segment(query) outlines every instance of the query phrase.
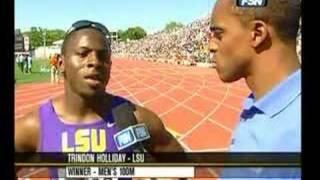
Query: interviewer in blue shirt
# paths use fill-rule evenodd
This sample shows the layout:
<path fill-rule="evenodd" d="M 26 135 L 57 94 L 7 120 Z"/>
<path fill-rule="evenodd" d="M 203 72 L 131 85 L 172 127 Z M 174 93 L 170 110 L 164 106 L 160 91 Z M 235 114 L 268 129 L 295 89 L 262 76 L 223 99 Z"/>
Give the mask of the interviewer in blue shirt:
<path fill-rule="evenodd" d="M 221 80 L 225 82 L 233 82 L 245 77 L 247 85 L 252 92 L 246 100 L 243 110 L 241 114 L 240 121 L 234 133 L 230 150 L 232 152 L 301 152 L 301 76 L 299 59 L 296 50 L 296 39 L 299 26 L 300 12 L 300 0 L 268 0 L 266 7 L 238 7 L 235 0 L 217 0 L 216 4 L 213 10 L 211 20 L 210 51 L 214 53 L 213 59 L 216 63 L 216 68 Z M 258 175 L 264 173 L 264 169 L 255 169 L 254 173 Z M 290 172 L 294 178 L 295 172 Z"/>

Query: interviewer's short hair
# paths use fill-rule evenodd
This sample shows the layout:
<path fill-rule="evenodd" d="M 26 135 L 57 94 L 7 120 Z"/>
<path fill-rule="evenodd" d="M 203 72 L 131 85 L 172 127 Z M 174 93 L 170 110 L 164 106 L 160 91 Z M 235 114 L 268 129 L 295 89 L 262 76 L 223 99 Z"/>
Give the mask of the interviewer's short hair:
<path fill-rule="evenodd" d="M 280 39 L 285 42 L 291 42 L 296 41 L 297 34 L 299 27 L 299 22 L 301 10 L 301 0 L 267 0 L 267 6 L 258 8 L 248 7 L 237 7 L 237 0 L 228 0 L 232 2 L 232 9 L 235 14 L 239 16 L 241 20 L 244 25 L 253 20 L 262 20 L 272 25 Z"/>

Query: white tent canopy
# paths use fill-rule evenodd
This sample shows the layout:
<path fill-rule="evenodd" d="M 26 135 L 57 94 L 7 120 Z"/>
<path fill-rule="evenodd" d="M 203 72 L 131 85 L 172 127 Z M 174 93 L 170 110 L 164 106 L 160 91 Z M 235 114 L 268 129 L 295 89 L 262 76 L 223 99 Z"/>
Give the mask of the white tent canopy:
<path fill-rule="evenodd" d="M 53 42 L 53 45 L 60 46 L 63 44 L 63 40 L 60 40 Z"/>

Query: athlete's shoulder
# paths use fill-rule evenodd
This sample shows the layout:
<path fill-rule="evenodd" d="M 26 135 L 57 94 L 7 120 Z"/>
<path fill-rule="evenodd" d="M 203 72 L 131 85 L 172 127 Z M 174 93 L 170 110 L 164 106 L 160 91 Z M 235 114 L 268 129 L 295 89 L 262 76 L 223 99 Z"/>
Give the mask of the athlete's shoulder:
<path fill-rule="evenodd" d="M 148 128 L 152 136 L 158 136 L 159 134 L 163 134 L 165 130 L 164 124 L 163 124 L 161 119 L 160 118 L 160 117 L 150 110 L 146 108 L 136 104 L 134 104 L 135 109 L 134 113 L 137 120 L 137 123 L 141 123 L 145 124 Z"/>
<path fill-rule="evenodd" d="M 128 103 L 132 104 L 133 103 L 129 100 L 123 97 L 117 95 L 109 94 L 108 95 L 112 97 L 112 106 L 114 107 L 120 105 L 124 103 Z"/>
<path fill-rule="evenodd" d="M 167 131 L 162 121 L 159 116 L 154 113 L 154 112 L 147 108 L 129 101 L 122 97 L 116 96 L 118 97 L 114 97 L 114 98 L 113 103 L 117 102 L 117 104 L 121 104 L 125 102 L 127 102 L 130 107 L 131 105 L 130 112 L 132 110 L 135 116 L 136 120 L 138 124 L 145 124 L 148 129 L 151 138 L 147 141 L 143 144 L 145 144 L 145 148 L 150 152 L 183 152 L 183 149 L 176 139 Z"/>
<path fill-rule="evenodd" d="M 162 125 L 161 119 L 154 113 L 154 112 L 147 108 L 136 104 L 133 104 L 133 105 L 135 109 L 135 114 L 137 118 L 138 123 L 144 123 L 151 124 L 149 123 L 153 124 L 156 123 L 160 121 Z"/>
<path fill-rule="evenodd" d="M 37 151 L 38 143 L 40 128 L 40 116 L 39 118 L 40 106 L 33 111 L 27 114 L 21 118 L 15 120 L 15 151 L 19 152 L 30 151 Z"/>
<path fill-rule="evenodd" d="M 114 108 L 118 106 L 126 103 L 127 105 L 132 107 L 133 108 L 129 108 L 133 110 L 136 117 L 138 123 L 145 123 L 149 124 L 159 119 L 157 115 L 155 113 L 148 109 L 139 105 L 138 105 L 123 97 L 115 95 L 112 95 L 112 107 Z"/>

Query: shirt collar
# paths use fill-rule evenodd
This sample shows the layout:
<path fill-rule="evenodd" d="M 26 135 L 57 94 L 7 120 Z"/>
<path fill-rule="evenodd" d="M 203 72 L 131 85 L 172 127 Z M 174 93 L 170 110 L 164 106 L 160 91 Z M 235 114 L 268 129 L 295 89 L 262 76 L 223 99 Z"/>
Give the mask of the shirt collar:
<path fill-rule="evenodd" d="M 253 107 L 257 108 L 264 113 L 270 117 L 272 117 L 281 111 L 286 107 L 294 100 L 295 100 L 297 96 L 301 94 L 301 70 L 300 68 L 292 74 L 285 80 L 283 81 L 274 88 L 264 96 L 262 98 L 255 102 L 255 98 L 253 93 L 250 94 L 245 103 L 244 108 L 248 110 Z"/>

